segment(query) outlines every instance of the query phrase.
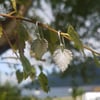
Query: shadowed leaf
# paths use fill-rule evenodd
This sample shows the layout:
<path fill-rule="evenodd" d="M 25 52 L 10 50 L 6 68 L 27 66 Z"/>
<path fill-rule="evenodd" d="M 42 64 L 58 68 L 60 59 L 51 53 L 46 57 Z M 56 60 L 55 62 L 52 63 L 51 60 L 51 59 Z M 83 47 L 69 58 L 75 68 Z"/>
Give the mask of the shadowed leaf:
<path fill-rule="evenodd" d="M 16 74 L 18 82 L 19 84 L 23 79 L 23 72 L 21 72 L 18 70 L 17 69 Z"/>
<path fill-rule="evenodd" d="M 20 59 L 23 66 L 24 71 L 29 74 L 31 71 L 32 67 L 29 61 L 24 55 L 20 55 Z"/>
<path fill-rule="evenodd" d="M 40 83 L 41 88 L 46 92 L 48 92 L 49 91 L 48 80 L 46 76 L 42 71 L 38 77 L 38 79 Z"/>

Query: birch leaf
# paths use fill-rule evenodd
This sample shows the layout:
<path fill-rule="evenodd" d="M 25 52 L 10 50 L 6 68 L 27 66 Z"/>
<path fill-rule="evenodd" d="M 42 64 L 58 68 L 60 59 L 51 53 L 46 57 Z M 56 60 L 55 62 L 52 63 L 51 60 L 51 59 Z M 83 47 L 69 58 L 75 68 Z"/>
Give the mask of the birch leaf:
<path fill-rule="evenodd" d="M 29 39 L 29 35 L 26 29 L 23 25 L 24 24 L 18 23 L 16 30 L 17 30 L 18 36 L 16 37 L 16 41 L 15 46 L 17 50 L 18 48 L 20 52 L 21 50 L 24 51 L 25 46 L 25 42 Z"/>
<path fill-rule="evenodd" d="M 23 66 L 24 71 L 29 74 L 31 71 L 32 67 L 29 61 L 25 56 L 20 54 L 20 59 Z"/>
<path fill-rule="evenodd" d="M 75 47 L 76 47 L 84 53 L 83 49 L 83 45 L 80 39 L 78 34 L 70 24 L 68 27 L 68 33 L 70 36 L 75 45 Z"/>
<path fill-rule="evenodd" d="M 49 91 L 48 80 L 46 76 L 42 71 L 38 77 L 38 79 L 42 89 L 46 92 L 48 92 Z"/>
<path fill-rule="evenodd" d="M 16 0 L 11 0 L 12 5 L 14 10 L 17 11 L 16 4 Z"/>
<path fill-rule="evenodd" d="M 45 39 L 38 39 L 34 40 L 31 46 L 31 51 L 36 55 L 34 56 L 38 59 L 40 59 L 47 50 L 48 46 L 48 41 Z"/>
<path fill-rule="evenodd" d="M 23 78 L 23 72 L 21 72 L 18 70 L 17 69 L 16 74 L 18 82 L 18 83 L 22 82 Z"/>
<path fill-rule="evenodd" d="M 63 52 L 62 49 L 58 48 L 60 49 L 55 50 L 53 54 L 53 59 L 54 61 L 58 66 L 63 73 L 68 67 L 68 66 L 70 63 L 72 59 L 72 52 L 71 51 L 67 49 L 63 49 Z"/>

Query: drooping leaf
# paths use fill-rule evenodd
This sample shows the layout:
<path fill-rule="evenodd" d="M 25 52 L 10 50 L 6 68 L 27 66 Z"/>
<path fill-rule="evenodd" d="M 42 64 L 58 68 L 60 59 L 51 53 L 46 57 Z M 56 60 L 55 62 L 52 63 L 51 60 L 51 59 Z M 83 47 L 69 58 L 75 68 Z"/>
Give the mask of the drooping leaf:
<path fill-rule="evenodd" d="M 37 59 L 41 59 L 41 58 L 46 51 L 47 51 L 48 45 L 48 41 L 45 39 L 37 39 L 35 40 L 34 40 L 31 46 L 31 50 L 34 54 Z"/>
<path fill-rule="evenodd" d="M 35 76 L 35 69 L 30 63 L 28 59 L 22 54 L 20 56 L 20 60 L 23 66 L 23 78 L 26 79 L 29 75 L 32 80 L 33 80 Z"/>
<path fill-rule="evenodd" d="M 28 35 L 27 31 L 21 23 L 18 23 L 17 30 L 18 33 L 17 36 L 16 44 L 15 44 L 18 50 L 19 50 L 20 60 L 22 64 L 23 68 L 23 78 L 25 79 L 29 76 L 30 76 L 32 70 L 32 66 L 29 61 L 24 55 L 24 51 L 26 39 L 27 41 L 29 38 L 29 33 Z"/>
<path fill-rule="evenodd" d="M 25 56 L 20 54 L 20 60 L 23 66 L 23 70 L 27 73 L 29 74 L 31 71 L 32 67 L 29 61 Z"/>
<path fill-rule="evenodd" d="M 70 24 L 68 27 L 68 34 L 70 35 L 71 39 L 74 43 L 75 47 L 82 51 L 84 53 L 83 49 L 83 45 L 80 39 L 78 34 Z"/>
<path fill-rule="evenodd" d="M 3 33 L 3 29 L 0 23 L 0 37 L 1 39 Z"/>
<path fill-rule="evenodd" d="M 18 70 L 17 69 L 16 74 L 18 82 L 18 83 L 22 82 L 23 78 L 23 72 L 21 72 Z"/>
<path fill-rule="evenodd" d="M 49 91 L 48 80 L 46 76 L 43 72 L 41 72 L 38 77 L 39 82 L 42 89 L 46 92 L 48 92 Z"/>
<path fill-rule="evenodd" d="M 18 24 L 18 28 L 17 29 L 20 41 L 23 42 L 24 42 L 29 39 L 29 35 L 26 29 L 23 25 L 24 24 L 19 23 L 21 24 Z"/>
<path fill-rule="evenodd" d="M 63 52 L 61 48 L 60 48 L 56 50 L 55 50 L 53 54 L 53 59 L 54 61 L 58 66 L 63 73 L 68 67 L 68 66 L 70 63 L 72 59 L 72 52 L 70 50 L 64 49 L 63 48 Z"/>
<path fill-rule="evenodd" d="M 16 0 L 11 0 L 12 5 L 14 10 L 17 11 L 16 4 Z"/>
<path fill-rule="evenodd" d="M 94 61 L 97 66 L 100 67 L 100 59 L 98 59 L 98 57 L 94 54 L 96 53 L 92 53 L 94 57 Z"/>
<path fill-rule="evenodd" d="M 27 31 L 23 25 L 24 24 L 18 23 L 17 30 L 16 28 L 17 32 L 16 43 L 15 44 L 16 48 L 20 50 L 18 51 L 21 51 L 22 52 L 25 47 L 25 42 L 29 39 L 29 35 Z"/>

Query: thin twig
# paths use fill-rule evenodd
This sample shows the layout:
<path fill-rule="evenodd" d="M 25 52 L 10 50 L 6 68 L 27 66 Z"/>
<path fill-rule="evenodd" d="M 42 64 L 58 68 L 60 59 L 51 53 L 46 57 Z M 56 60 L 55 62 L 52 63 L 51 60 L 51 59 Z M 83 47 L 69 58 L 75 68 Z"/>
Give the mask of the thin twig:
<path fill-rule="evenodd" d="M 49 30 L 53 32 L 54 33 L 58 34 L 58 31 L 45 24 L 41 23 L 38 21 L 34 19 L 30 20 L 32 19 L 25 18 L 20 16 L 11 16 L 7 14 L 0 14 L 0 16 L 7 17 L 13 19 L 21 20 L 29 22 L 36 24 L 36 22 L 38 22 L 38 26 L 40 26 Z M 70 40 L 70 38 L 69 34 L 62 32 L 61 31 L 61 35 L 65 37 L 69 40 Z"/>
<path fill-rule="evenodd" d="M 33 19 L 32 20 L 30 19 L 19 16 L 11 16 L 7 14 L 0 14 L 0 16 L 1 16 L 13 19 L 21 20 L 29 22 L 36 24 L 37 20 Z M 38 26 L 45 28 L 53 32 L 54 33 L 58 34 L 58 31 L 45 24 L 38 22 Z M 85 45 L 83 45 L 84 48 L 98 55 L 100 55 L 100 53 Z M 71 39 L 68 33 L 61 32 L 61 35 L 66 38 L 66 39 L 71 40 Z"/>
<path fill-rule="evenodd" d="M 98 55 L 100 55 L 100 53 L 87 46 L 85 45 L 83 45 L 84 48 L 92 52 L 93 53 L 94 53 Z"/>

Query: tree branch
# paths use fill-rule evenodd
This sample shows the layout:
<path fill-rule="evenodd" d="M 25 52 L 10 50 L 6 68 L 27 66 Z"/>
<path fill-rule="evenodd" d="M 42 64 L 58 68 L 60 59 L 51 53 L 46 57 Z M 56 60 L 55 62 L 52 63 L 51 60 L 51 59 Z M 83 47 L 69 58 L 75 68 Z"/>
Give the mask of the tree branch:
<path fill-rule="evenodd" d="M 36 24 L 36 22 L 38 22 L 38 26 L 45 28 L 53 32 L 54 33 L 58 34 L 58 31 L 45 24 L 41 23 L 34 19 L 32 19 L 32 20 L 27 18 L 16 16 L 11 16 L 7 14 L 0 14 L 0 16 L 6 17 L 12 19 L 21 20 L 29 22 Z M 83 45 L 84 48 L 92 52 L 93 53 L 94 53 L 98 55 L 100 55 L 100 53 L 85 45 Z M 68 33 L 61 32 L 60 34 L 67 39 L 71 41 L 71 39 Z"/>

